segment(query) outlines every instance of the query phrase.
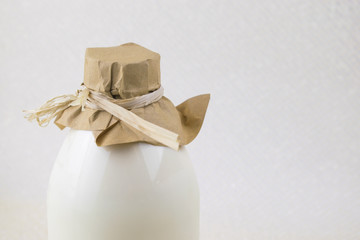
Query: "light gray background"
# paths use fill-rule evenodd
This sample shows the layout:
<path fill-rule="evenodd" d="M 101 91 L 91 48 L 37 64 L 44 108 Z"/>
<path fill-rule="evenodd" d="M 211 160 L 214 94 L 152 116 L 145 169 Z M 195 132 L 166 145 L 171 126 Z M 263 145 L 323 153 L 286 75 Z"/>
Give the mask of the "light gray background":
<path fill-rule="evenodd" d="M 59 148 L 66 134 L 52 125 L 44 129 L 26 121 L 21 110 L 35 108 L 48 99 L 61 94 L 73 93 L 82 81 L 85 47 L 115 46 L 127 42 L 135 42 L 161 54 L 162 80 L 166 95 L 177 104 L 194 95 L 211 92 L 211 100 L 203 128 L 196 140 L 188 146 L 197 172 L 201 191 L 201 240 L 272 239 L 360 239 L 360 41 L 360 2 L 347 0 L 207 1 L 156 1 L 152 0 L 134 1 L 109 0 L 101 1 L 30 1 L 0 0 L 0 17 L 0 240 L 35 239 L 46 239 L 45 201 L 48 178 Z"/>

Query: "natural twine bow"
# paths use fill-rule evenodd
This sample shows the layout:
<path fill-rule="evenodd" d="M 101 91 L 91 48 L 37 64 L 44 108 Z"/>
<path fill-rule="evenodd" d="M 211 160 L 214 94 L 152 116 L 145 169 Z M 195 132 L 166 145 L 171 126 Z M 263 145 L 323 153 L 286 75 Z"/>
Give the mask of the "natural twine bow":
<path fill-rule="evenodd" d="M 62 95 L 49 100 L 39 108 L 35 110 L 25 110 L 26 114 L 25 117 L 30 121 L 36 119 L 39 125 L 43 127 L 47 126 L 52 119 L 58 117 L 67 108 L 71 106 L 81 106 L 82 111 L 87 107 L 94 109 L 104 110 L 118 118 L 131 127 L 140 131 L 149 137 L 175 150 L 178 150 L 179 144 L 178 134 L 156 125 L 145 120 L 130 111 L 127 110 L 146 106 L 159 100 L 163 95 L 163 88 L 161 87 L 153 92 L 140 96 L 129 99 L 114 99 L 102 93 L 91 90 L 85 87 L 83 90 L 77 90 L 76 94 Z"/>

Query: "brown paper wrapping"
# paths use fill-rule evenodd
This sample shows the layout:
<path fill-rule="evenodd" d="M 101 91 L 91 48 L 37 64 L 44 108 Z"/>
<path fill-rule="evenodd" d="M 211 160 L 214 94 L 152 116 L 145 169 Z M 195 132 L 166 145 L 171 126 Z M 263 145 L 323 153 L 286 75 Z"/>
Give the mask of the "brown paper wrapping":
<path fill-rule="evenodd" d="M 116 47 L 102 48 L 88 48 L 85 55 L 84 84 L 89 89 L 101 92 L 115 98 L 127 99 L 145 94 L 155 90 L 159 88 L 161 84 L 160 77 L 160 55 L 136 44 L 132 43 L 128 43 Z M 163 96 L 160 100 L 144 107 L 129 110 L 140 117 L 152 123 L 169 130 L 179 135 L 180 145 L 185 145 L 191 142 L 198 134 L 202 125 L 210 98 L 210 94 L 204 94 L 189 99 L 175 107 L 169 99 Z M 156 145 L 162 145 L 139 131 L 127 125 L 104 110 L 95 110 L 87 107 L 83 112 L 80 106 L 71 106 L 55 119 L 55 124 L 61 129 L 68 127 L 80 130 L 89 130 L 93 131 L 97 146 L 104 146 L 134 142 L 145 142 Z"/>

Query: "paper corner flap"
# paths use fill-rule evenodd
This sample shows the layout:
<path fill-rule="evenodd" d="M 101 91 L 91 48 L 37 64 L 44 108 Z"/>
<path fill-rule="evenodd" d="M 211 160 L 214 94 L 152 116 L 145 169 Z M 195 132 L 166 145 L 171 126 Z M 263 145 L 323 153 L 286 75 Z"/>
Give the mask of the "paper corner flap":
<path fill-rule="evenodd" d="M 176 107 L 180 116 L 183 129 L 180 144 L 185 145 L 193 141 L 198 134 L 202 126 L 208 106 L 210 99 L 210 94 L 202 94 L 191 98 L 185 101 L 177 106 Z"/>

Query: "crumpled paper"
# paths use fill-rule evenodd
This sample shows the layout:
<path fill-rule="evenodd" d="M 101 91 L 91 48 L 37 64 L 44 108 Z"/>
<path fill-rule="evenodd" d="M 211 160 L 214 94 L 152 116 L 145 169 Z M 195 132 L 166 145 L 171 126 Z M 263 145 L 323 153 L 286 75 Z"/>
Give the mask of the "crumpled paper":
<path fill-rule="evenodd" d="M 160 55 L 134 43 L 128 43 L 116 47 L 100 48 L 87 48 L 85 56 L 85 71 L 83 84 L 89 89 L 103 93 L 115 98 L 127 99 L 145 94 L 155 90 L 159 88 L 161 84 L 160 77 Z M 175 107 L 169 99 L 163 96 L 160 100 L 144 107 L 129 110 L 145 120 L 178 134 L 179 135 L 180 145 L 185 145 L 191 142 L 198 134 L 202 125 L 210 98 L 210 94 L 204 94 L 189 99 Z M 61 129 L 68 127 L 80 130 L 92 130 L 95 137 L 97 146 L 104 146 L 134 142 L 145 142 L 156 145 L 163 145 L 147 136 L 140 131 L 132 128 L 106 111 L 93 109 L 87 107 L 82 111 L 81 106 L 71 106 L 55 119 L 55 124 Z"/>

